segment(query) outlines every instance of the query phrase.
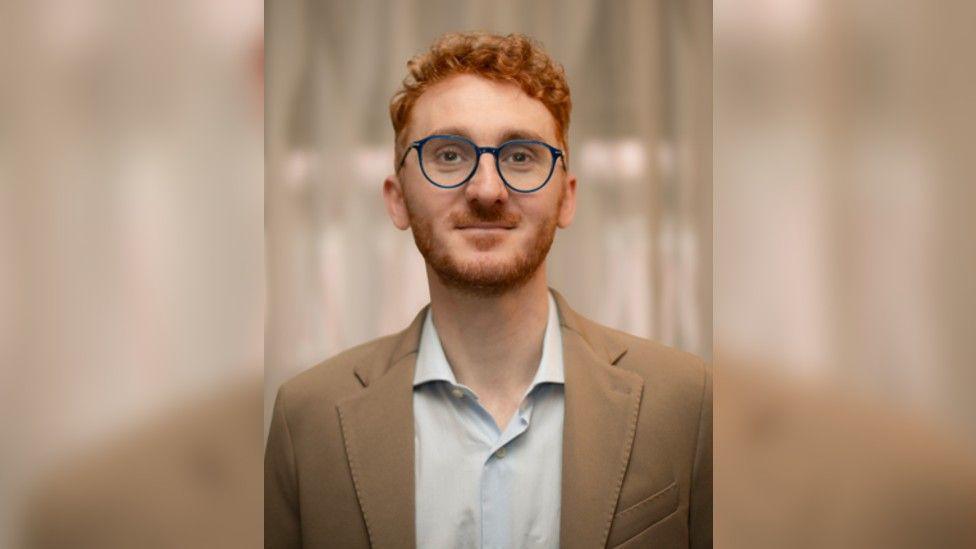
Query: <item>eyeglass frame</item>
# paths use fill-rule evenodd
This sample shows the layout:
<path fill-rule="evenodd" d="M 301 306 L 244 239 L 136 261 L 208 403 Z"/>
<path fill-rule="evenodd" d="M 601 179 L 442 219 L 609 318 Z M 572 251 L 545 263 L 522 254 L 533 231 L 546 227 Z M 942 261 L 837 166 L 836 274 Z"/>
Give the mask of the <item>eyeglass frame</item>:
<path fill-rule="evenodd" d="M 563 151 L 542 141 L 526 139 L 519 139 L 507 141 L 496 147 L 481 147 L 466 137 L 446 134 L 434 134 L 413 142 L 409 145 L 398 166 L 397 171 L 401 170 L 411 149 L 416 149 L 420 169 L 426 179 L 434 186 L 444 189 L 453 189 L 458 188 L 470 181 L 479 168 L 481 156 L 486 153 L 490 153 L 494 157 L 496 170 L 505 187 L 515 192 L 525 194 L 537 192 L 547 185 L 555 171 L 555 166 L 558 160 L 562 158 L 564 170 L 566 169 L 565 158 Z M 552 160 L 549 172 L 545 180 L 535 188 L 527 190 L 521 190 L 509 184 L 502 172 L 499 162 L 499 150 L 514 144 L 534 144 L 544 146 L 550 150 L 552 156 Z M 476 160 L 470 173 L 458 183 L 453 185 L 443 185 L 436 182 L 428 175 L 424 167 L 422 151 L 425 144 L 435 138 L 447 139 L 471 145 L 476 153 Z"/>

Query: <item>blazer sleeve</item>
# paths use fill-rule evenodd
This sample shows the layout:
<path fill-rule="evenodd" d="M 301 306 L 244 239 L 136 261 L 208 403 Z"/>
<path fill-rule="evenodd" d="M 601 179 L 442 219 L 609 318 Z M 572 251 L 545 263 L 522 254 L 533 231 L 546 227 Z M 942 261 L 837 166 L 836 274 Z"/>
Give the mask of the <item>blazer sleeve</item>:
<path fill-rule="evenodd" d="M 712 436 L 712 372 L 706 365 L 704 369 L 704 380 L 699 422 L 696 452 L 692 475 L 689 522 L 690 544 L 691 548 L 712 548 L 713 522 Z"/>
<path fill-rule="evenodd" d="M 299 501 L 294 449 L 287 419 L 284 389 L 280 389 L 275 402 L 268 440 L 265 452 L 265 466 L 264 481 L 265 493 L 264 514 L 265 548 L 298 548 L 302 547 Z"/>

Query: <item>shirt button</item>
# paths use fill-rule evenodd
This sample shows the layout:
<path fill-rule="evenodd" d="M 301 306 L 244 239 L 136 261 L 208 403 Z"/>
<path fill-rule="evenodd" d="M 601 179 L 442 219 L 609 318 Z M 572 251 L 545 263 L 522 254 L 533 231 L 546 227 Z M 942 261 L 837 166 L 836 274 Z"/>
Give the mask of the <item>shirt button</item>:
<path fill-rule="evenodd" d="M 507 448 L 503 447 L 498 450 L 495 453 L 496 458 L 501 459 L 505 457 L 507 453 L 506 449 Z"/>
<path fill-rule="evenodd" d="M 459 399 L 463 397 L 464 393 L 462 389 L 456 387 L 451 390 L 452 395 L 456 398 Z"/>

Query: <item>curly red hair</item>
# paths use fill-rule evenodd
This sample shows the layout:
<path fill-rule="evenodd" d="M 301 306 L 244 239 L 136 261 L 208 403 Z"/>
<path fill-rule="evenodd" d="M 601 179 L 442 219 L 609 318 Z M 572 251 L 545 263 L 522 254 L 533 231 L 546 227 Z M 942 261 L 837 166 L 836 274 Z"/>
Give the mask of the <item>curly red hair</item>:
<path fill-rule="evenodd" d="M 401 138 L 410 118 L 410 114 L 417 100 L 431 85 L 457 74 L 474 74 L 493 80 L 510 82 L 517 85 L 529 96 L 541 101 L 554 118 L 557 134 L 562 146 L 566 149 L 571 107 L 570 93 L 563 68 L 549 57 L 539 44 L 523 34 L 497 35 L 479 32 L 445 34 L 435 41 L 427 51 L 412 58 L 408 63 L 409 74 L 391 100 L 390 113 L 398 150 L 402 148 Z"/>

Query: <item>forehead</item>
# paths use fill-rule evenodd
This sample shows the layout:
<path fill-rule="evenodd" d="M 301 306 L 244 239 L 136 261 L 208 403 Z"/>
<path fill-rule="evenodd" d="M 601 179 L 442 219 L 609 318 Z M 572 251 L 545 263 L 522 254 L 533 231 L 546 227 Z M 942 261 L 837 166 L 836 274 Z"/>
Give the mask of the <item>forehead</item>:
<path fill-rule="evenodd" d="M 534 134 L 551 143 L 556 142 L 555 120 L 542 102 L 529 96 L 513 83 L 493 81 L 479 76 L 463 74 L 450 77 L 428 88 L 418 99 L 413 108 L 409 131 L 411 141 L 451 128 L 450 133 L 463 133 L 481 145 L 496 144 L 506 135 L 515 133 Z"/>

